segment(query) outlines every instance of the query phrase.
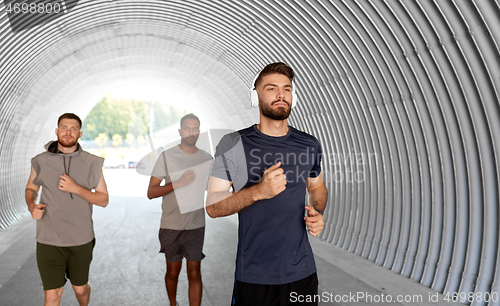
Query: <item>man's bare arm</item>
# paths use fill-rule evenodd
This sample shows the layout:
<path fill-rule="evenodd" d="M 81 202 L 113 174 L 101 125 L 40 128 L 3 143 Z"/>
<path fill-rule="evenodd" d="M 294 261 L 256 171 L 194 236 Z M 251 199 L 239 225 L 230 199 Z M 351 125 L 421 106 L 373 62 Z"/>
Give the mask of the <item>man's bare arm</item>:
<path fill-rule="evenodd" d="M 160 185 L 162 181 L 162 180 L 159 179 L 153 176 L 150 179 L 150 180 L 147 192 L 147 196 L 150 200 L 151 199 L 163 196 L 173 191 L 174 189 L 173 184 L 171 183 L 166 184 L 163 186 Z"/>
<path fill-rule="evenodd" d="M 35 202 L 38 196 L 38 193 L 40 186 L 34 184 L 33 182 L 36 177 L 36 172 L 32 166 L 31 171 L 26 188 L 25 193 L 25 197 L 29 212 L 31 213 L 33 219 L 40 220 L 44 213 L 45 204 L 36 204 Z"/>
<path fill-rule="evenodd" d="M 153 176 L 150 178 L 150 182 L 148 187 L 147 196 L 150 200 L 151 199 L 159 197 L 166 195 L 171 192 L 178 188 L 186 186 L 194 180 L 195 176 L 193 171 L 191 170 L 185 172 L 179 180 L 171 183 L 168 183 L 163 186 L 159 185 L 163 181 Z"/>
<path fill-rule="evenodd" d="M 234 193 L 228 191 L 232 184 L 232 182 L 211 176 L 208 184 L 207 203 L 206 210 L 208 215 L 213 218 L 228 216 L 238 212 L 244 208 L 252 204 L 258 200 L 255 194 L 254 186 L 244 189 Z"/>
<path fill-rule="evenodd" d="M 317 210 L 321 211 L 322 213 L 325 211 L 326 205 L 327 196 L 328 192 L 323 182 L 322 177 L 322 172 L 318 177 L 314 178 L 307 178 L 307 184 L 309 196 L 309 201 L 310 205 Z"/>
<path fill-rule="evenodd" d="M 29 207 L 36 204 L 35 202 L 38 196 L 38 190 L 40 189 L 37 190 L 31 187 L 27 187 L 25 190 L 25 195 L 26 201 Z"/>
<path fill-rule="evenodd" d="M 323 215 L 318 212 L 317 209 L 323 213 L 326 206 L 327 190 L 323 182 L 321 172 L 318 177 L 314 178 L 307 178 L 307 187 L 309 194 L 309 201 L 310 205 L 306 206 L 307 213 L 307 217 L 304 218 L 310 234 L 315 237 L 319 235 L 322 231 L 324 226 Z"/>
<path fill-rule="evenodd" d="M 60 190 L 76 194 L 88 202 L 102 207 L 106 207 L 109 202 L 109 199 L 106 182 L 105 182 L 103 174 L 101 172 L 101 176 L 97 187 L 96 187 L 94 192 L 83 187 L 75 183 L 68 175 L 64 174 L 60 176 L 59 187 Z"/>
<path fill-rule="evenodd" d="M 244 208 L 249 206 L 259 200 L 272 198 L 286 189 L 286 177 L 283 173 L 283 169 L 280 167 L 281 161 L 266 170 L 263 175 L 259 183 L 250 187 L 246 188 L 234 193 L 228 191 L 232 184 L 232 182 L 217 178 L 212 176 L 209 181 L 207 199 L 207 205 L 206 210 L 208 215 L 213 218 L 227 216 L 231 215 L 240 211 Z"/>

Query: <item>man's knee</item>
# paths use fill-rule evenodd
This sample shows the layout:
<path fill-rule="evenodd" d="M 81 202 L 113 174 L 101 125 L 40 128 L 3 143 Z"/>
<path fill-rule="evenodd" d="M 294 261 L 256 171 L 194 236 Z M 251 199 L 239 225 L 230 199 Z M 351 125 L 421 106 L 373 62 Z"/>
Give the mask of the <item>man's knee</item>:
<path fill-rule="evenodd" d="M 192 281 L 196 281 L 201 279 L 201 273 L 200 269 L 194 268 L 193 269 L 189 269 L 187 272 L 188 276 L 188 280 Z"/>
<path fill-rule="evenodd" d="M 170 279 L 178 279 L 180 272 L 181 271 L 177 271 L 167 270 L 166 275 L 167 278 Z"/>
<path fill-rule="evenodd" d="M 55 303 L 61 300 L 62 295 L 63 291 L 63 287 L 55 289 L 47 290 L 44 291 L 45 302 L 50 303 L 50 304 Z"/>
<path fill-rule="evenodd" d="M 74 291 L 76 295 L 81 296 L 85 296 L 90 290 L 90 286 L 88 283 L 82 286 L 73 286 Z"/>
<path fill-rule="evenodd" d="M 182 261 L 178 261 L 180 262 L 173 262 L 175 263 L 167 262 L 167 268 L 166 277 L 170 279 L 178 279 L 181 269 L 182 265 Z"/>

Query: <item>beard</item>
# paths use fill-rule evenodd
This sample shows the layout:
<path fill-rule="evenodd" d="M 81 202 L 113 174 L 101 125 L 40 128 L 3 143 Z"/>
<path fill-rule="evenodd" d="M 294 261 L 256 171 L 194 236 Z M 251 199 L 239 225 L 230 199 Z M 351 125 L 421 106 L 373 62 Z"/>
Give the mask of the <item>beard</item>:
<path fill-rule="evenodd" d="M 271 105 L 266 105 L 268 104 L 262 103 L 259 99 L 259 104 L 262 115 L 269 118 L 273 120 L 284 120 L 288 118 L 291 112 L 291 106 L 289 102 L 284 100 L 276 100 L 271 103 Z M 278 102 L 285 102 L 287 105 L 287 107 L 279 107 L 275 109 L 271 106 Z"/>
<path fill-rule="evenodd" d="M 196 144 L 198 137 L 192 136 L 184 138 L 181 139 L 181 143 L 183 143 L 185 145 L 190 146 L 194 146 Z"/>
<path fill-rule="evenodd" d="M 59 139 L 58 138 L 58 142 L 61 146 L 66 147 L 72 147 L 76 145 L 78 141 L 78 139 L 71 140 Z"/>

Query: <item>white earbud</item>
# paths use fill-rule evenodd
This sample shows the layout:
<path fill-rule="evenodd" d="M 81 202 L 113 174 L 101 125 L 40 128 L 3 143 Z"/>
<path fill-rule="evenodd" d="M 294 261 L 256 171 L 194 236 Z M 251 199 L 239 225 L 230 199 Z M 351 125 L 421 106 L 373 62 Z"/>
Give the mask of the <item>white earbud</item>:
<path fill-rule="evenodd" d="M 256 90 L 254 88 L 255 81 L 256 81 L 260 73 L 260 71 L 253 79 L 251 84 L 250 85 L 250 93 L 251 107 L 253 108 L 257 108 L 258 106 L 259 99 L 258 98 L 258 94 Z M 291 107 L 293 108 L 297 106 L 298 99 L 296 91 L 295 83 L 296 82 L 292 81 L 292 103 Z"/>

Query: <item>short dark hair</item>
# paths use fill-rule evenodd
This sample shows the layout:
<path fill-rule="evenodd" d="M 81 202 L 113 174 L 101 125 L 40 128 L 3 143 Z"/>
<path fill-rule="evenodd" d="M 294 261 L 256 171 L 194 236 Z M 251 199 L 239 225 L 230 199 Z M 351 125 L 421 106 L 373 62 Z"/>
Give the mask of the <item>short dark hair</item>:
<path fill-rule="evenodd" d="M 253 83 L 254 89 L 264 76 L 271 74 L 276 74 L 274 73 L 282 74 L 288 77 L 292 83 L 294 76 L 294 72 L 292 68 L 286 64 L 282 62 L 275 62 L 277 63 L 273 63 L 269 64 L 263 68 L 256 79 L 254 85 Z"/>
<path fill-rule="evenodd" d="M 58 120 L 58 127 L 59 125 L 61 120 L 64 119 L 73 119 L 78 121 L 81 129 L 82 125 L 82 121 L 81 120 L 76 114 L 72 113 L 65 113 L 61 115 Z"/>
<path fill-rule="evenodd" d="M 193 119 L 197 120 L 199 124 L 201 124 L 199 118 L 195 115 L 192 113 L 188 113 L 190 114 L 187 114 L 181 118 L 180 123 L 180 127 L 182 128 L 183 121 L 186 119 Z"/>

